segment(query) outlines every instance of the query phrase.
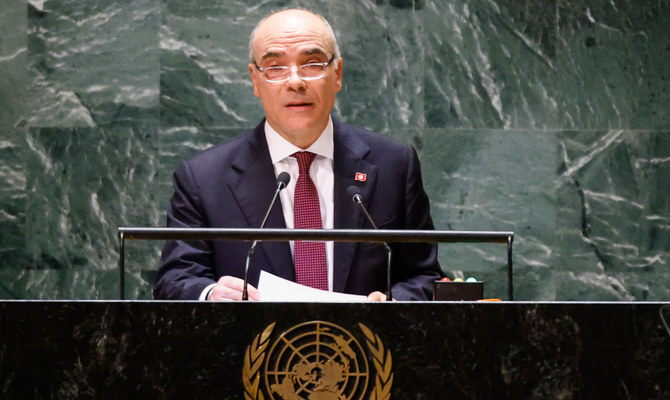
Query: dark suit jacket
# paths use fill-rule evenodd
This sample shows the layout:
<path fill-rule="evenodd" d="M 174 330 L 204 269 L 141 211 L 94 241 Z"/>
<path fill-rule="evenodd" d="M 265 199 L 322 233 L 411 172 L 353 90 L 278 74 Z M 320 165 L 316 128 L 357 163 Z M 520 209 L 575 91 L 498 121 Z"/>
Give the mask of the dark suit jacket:
<path fill-rule="evenodd" d="M 264 133 L 264 121 L 254 129 L 244 132 L 237 137 L 208 149 L 181 163 L 174 173 L 174 192 L 167 215 L 167 226 L 172 227 L 208 227 L 259 228 L 276 188 L 274 171 Z M 334 229 L 360 229 L 371 228 L 361 211 L 345 193 L 351 184 L 359 184 L 363 200 L 379 229 L 433 229 L 428 198 L 423 188 L 419 162 L 414 148 L 381 135 L 334 120 Z M 197 299 L 205 287 L 227 274 L 243 278 L 245 261 L 251 243 L 240 241 L 186 242 L 169 240 L 165 245 L 153 295 L 159 299 Z M 380 244 L 336 242 L 334 246 L 334 291 L 364 295 L 376 291 L 386 292 L 386 252 Z M 432 280 L 442 276 L 435 244 L 391 244 L 393 295 L 400 300 L 425 300 L 432 296 Z M 285 279 L 296 280 L 289 244 L 285 242 L 261 242 L 253 255 L 249 275 L 250 284 L 257 285 L 261 268 Z M 286 228 L 281 206 L 278 200 L 271 211 L 266 228 Z M 358 171 L 367 174 L 366 182 L 357 182 L 353 179 Z"/>

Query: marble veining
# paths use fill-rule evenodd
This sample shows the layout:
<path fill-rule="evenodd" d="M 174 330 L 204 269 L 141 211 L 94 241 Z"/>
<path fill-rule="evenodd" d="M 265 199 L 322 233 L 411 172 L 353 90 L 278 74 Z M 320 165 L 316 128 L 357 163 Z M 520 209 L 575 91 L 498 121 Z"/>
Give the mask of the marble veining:
<path fill-rule="evenodd" d="M 248 77 L 248 37 L 256 22 L 274 8 L 307 7 L 326 15 L 336 31 L 344 60 L 344 82 L 333 113 L 338 119 L 385 133 L 415 146 L 421 159 L 426 189 L 432 201 L 432 213 L 438 229 L 507 230 L 515 231 L 515 298 L 522 300 L 667 300 L 670 296 L 670 191 L 670 127 L 667 110 L 670 94 L 667 62 L 670 45 L 670 2 L 653 0 L 511 2 L 448 0 L 367 0 L 345 4 L 334 1 L 141 0 L 127 1 L 9 0 L 0 7 L 0 267 L 0 298 L 67 299 L 114 299 L 118 294 L 116 226 L 163 226 L 171 189 L 171 175 L 178 161 L 257 124 L 264 114 Z M 440 261 L 449 276 L 475 276 L 486 281 L 485 296 L 506 298 L 505 248 L 497 245 L 441 245 Z M 135 299 L 151 299 L 151 281 L 157 265 L 161 242 L 134 242 L 128 247 L 127 297 Z"/>

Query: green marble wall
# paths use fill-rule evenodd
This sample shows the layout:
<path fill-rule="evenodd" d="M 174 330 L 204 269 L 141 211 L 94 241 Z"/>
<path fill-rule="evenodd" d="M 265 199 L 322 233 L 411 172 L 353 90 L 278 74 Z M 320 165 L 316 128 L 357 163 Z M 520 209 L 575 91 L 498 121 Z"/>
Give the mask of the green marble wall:
<path fill-rule="evenodd" d="M 78 2 L 70 0 L 0 0 L 0 298 L 109 299 L 118 295 L 116 226 L 163 226 L 171 188 L 171 173 L 179 160 L 258 123 L 263 111 L 252 93 L 246 65 L 248 36 L 256 22 L 271 10 L 284 7 L 308 7 L 328 17 L 337 32 L 344 59 L 344 85 L 333 113 L 344 121 L 377 130 L 414 145 L 419 151 L 436 226 L 440 229 L 515 231 L 515 298 L 521 300 L 670 300 L 670 77 L 670 0 L 547 1 L 391 0 L 334 1 L 124 0 Z M 448 245 L 441 245 L 440 261 L 449 275 L 473 275 L 486 280 L 486 296 L 506 298 L 505 249 L 498 245 Z M 157 242 L 130 242 L 128 249 L 127 298 L 148 299 L 162 244 Z"/>

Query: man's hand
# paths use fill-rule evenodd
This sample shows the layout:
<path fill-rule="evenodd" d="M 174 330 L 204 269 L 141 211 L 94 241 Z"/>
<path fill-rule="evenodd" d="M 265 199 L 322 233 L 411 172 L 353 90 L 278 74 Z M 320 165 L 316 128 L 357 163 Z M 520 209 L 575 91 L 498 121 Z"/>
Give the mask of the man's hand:
<path fill-rule="evenodd" d="M 242 295 L 244 283 L 242 279 L 230 276 L 223 276 L 218 281 L 216 285 L 212 288 L 208 301 L 231 301 L 242 300 Z M 260 294 L 258 290 L 250 284 L 247 287 L 249 301 L 250 300 L 258 301 L 260 298 Z"/>
<path fill-rule="evenodd" d="M 386 301 L 387 298 L 386 295 L 378 291 L 376 291 L 371 293 L 367 296 L 367 299 L 370 301 Z"/>

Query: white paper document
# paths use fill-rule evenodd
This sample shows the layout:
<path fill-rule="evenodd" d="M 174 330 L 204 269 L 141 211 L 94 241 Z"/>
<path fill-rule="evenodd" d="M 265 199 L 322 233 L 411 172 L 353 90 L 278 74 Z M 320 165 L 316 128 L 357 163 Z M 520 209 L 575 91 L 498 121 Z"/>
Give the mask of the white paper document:
<path fill-rule="evenodd" d="M 316 289 L 302 285 L 296 283 L 276 276 L 265 271 L 261 271 L 258 287 L 261 296 L 260 301 L 281 302 L 363 302 L 368 301 L 366 296 L 346 294 L 342 293 L 332 292 Z"/>

